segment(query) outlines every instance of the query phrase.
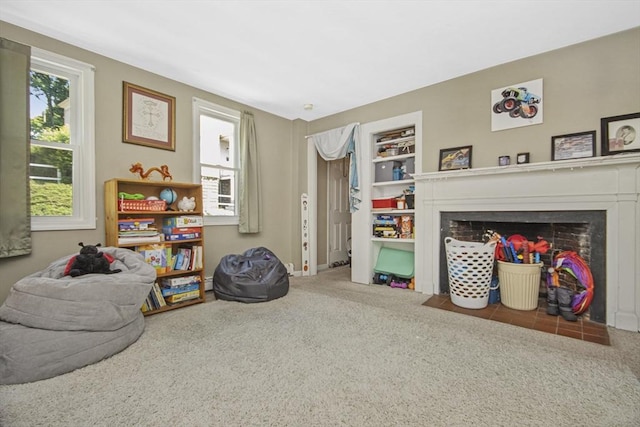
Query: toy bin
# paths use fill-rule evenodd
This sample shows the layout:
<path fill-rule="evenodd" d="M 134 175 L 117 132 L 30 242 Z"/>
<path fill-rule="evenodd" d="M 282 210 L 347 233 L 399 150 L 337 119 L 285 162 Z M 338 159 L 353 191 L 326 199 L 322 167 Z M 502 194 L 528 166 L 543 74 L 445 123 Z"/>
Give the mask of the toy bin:
<path fill-rule="evenodd" d="M 501 291 L 501 303 L 507 307 L 518 310 L 530 311 L 538 308 L 538 299 L 541 275 L 541 269 L 544 263 L 526 264 L 505 262 L 498 260 L 498 272 Z"/>
<path fill-rule="evenodd" d="M 451 301 L 458 306 L 471 309 L 482 309 L 488 305 L 488 301 L 494 263 L 495 249 L 497 242 L 493 241 L 486 243 L 460 241 L 450 237 L 444 238 L 446 251 L 450 293 Z"/>

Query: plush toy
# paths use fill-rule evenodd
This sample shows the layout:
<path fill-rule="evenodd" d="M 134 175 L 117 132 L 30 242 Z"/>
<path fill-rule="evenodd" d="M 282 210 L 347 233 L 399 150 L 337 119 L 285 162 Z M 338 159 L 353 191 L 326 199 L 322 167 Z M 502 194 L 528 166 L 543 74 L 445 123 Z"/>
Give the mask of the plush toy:
<path fill-rule="evenodd" d="M 178 207 L 180 211 L 187 212 L 192 212 L 194 211 L 196 206 L 195 197 L 193 197 L 187 198 L 186 195 L 183 199 L 178 202 Z"/>
<path fill-rule="evenodd" d="M 114 260 L 112 256 L 98 250 L 101 245 L 99 242 L 97 245 L 84 245 L 82 241 L 78 245 L 82 247 L 79 254 L 70 259 L 65 269 L 65 276 L 68 275 L 75 277 L 87 274 L 95 273 L 100 274 L 111 274 L 121 272 L 121 269 L 110 270 L 110 265 Z"/>

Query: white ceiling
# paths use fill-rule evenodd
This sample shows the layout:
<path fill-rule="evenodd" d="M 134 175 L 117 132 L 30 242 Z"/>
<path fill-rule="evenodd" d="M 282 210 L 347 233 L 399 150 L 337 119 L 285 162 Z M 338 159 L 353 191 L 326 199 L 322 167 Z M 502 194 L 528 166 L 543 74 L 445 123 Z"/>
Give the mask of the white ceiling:
<path fill-rule="evenodd" d="M 114 0 L 48 0 L 0 0 L 0 19 L 106 56 L 289 119 L 313 120 L 493 66 L 635 27 L 640 26 L 640 0 L 541 0 L 481 1 L 477 0 L 423 1 L 312 1 Z M 309 112 L 302 107 L 308 103 L 315 105 Z"/>

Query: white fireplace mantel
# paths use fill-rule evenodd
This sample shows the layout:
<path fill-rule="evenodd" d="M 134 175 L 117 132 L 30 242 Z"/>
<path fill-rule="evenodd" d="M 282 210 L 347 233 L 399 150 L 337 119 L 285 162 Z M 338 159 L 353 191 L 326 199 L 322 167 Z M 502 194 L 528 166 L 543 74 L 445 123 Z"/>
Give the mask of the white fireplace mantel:
<path fill-rule="evenodd" d="M 439 294 L 441 212 L 488 211 L 565 211 L 594 210 L 606 212 L 606 325 L 630 331 L 640 331 L 640 154 L 630 153 L 621 155 L 549 162 L 420 174 L 415 175 L 420 207 L 416 214 L 422 217 L 415 222 L 422 225 L 416 247 L 416 258 L 426 261 L 415 265 L 423 270 L 415 276 L 423 278 L 422 283 L 417 283 L 415 288 L 426 294 Z"/>

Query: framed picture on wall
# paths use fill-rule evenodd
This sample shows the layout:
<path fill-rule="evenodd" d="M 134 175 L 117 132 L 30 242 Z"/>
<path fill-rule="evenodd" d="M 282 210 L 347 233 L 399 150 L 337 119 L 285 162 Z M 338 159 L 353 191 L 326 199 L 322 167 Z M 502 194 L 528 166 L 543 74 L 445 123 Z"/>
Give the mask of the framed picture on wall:
<path fill-rule="evenodd" d="M 553 161 L 592 157 L 595 155 L 595 136 L 596 130 L 591 131 L 562 135 L 551 137 L 551 158 Z"/>
<path fill-rule="evenodd" d="M 640 151 L 640 112 L 631 114 L 609 117 L 601 119 L 601 147 L 602 155 L 611 155 L 615 154 Z"/>
<path fill-rule="evenodd" d="M 175 151 L 175 97 L 167 95 L 123 81 L 123 142 L 141 145 L 168 150 Z"/>
<path fill-rule="evenodd" d="M 439 171 L 443 171 L 463 169 L 471 169 L 472 151 L 472 145 L 464 146 L 451 148 L 441 149 L 439 159 Z"/>

